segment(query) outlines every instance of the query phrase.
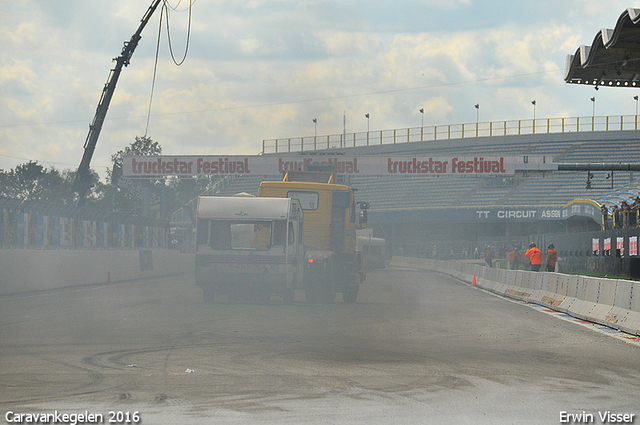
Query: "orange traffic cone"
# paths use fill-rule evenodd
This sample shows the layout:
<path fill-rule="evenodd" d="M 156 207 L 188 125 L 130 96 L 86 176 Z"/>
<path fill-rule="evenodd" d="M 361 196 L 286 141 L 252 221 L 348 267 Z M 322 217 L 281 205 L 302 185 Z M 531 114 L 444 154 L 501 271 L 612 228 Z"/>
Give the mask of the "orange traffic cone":
<path fill-rule="evenodd" d="M 475 273 L 473 277 L 472 284 L 473 286 L 477 285 L 476 277 Z"/>
<path fill-rule="evenodd" d="M 111 276 L 110 277 L 110 272 L 108 271 L 107 279 L 107 283 L 112 283 Z"/>

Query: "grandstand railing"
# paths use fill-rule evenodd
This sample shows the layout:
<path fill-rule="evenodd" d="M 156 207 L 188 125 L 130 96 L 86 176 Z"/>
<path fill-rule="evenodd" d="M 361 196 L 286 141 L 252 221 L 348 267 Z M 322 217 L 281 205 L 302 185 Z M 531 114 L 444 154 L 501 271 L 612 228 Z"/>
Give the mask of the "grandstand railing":
<path fill-rule="evenodd" d="M 268 139 L 263 140 L 262 153 L 293 152 L 389 144 L 480 137 L 491 137 L 517 135 L 604 131 L 638 130 L 638 115 L 618 115 L 614 116 L 600 116 L 557 118 L 546 118 L 467 123 L 418 127 L 315 136 L 308 136 L 288 138 Z"/>
<path fill-rule="evenodd" d="M 611 226 L 610 228 L 608 220 L 604 220 L 605 216 L 603 214 L 603 230 L 607 230 L 611 228 L 616 229 L 622 229 L 635 228 L 640 227 L 640 210 L 636 209 L 626 211 L 616 211 L 611 214 Z"/>

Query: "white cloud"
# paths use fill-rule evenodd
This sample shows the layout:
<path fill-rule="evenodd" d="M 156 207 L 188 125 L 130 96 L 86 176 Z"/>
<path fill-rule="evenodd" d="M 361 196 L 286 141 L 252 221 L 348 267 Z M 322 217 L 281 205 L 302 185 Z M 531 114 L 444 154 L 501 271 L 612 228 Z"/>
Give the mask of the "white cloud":
<path fill-rule="evenodd" d="M 240 47 L 243 53 L 251 55 L 260 50 L 263 50 L 267 48 L 260 40 L 252 36 L 239 40 Z"/>
<path fill-rule="evenodd" d="M 537 99 L 540 117 L 590 113 L 588 88 L 568 86 L 562 81 L 565 56 L 582 44 L 589 44 L 600 27 L 612 27 L 626 6 L 618 1 L 605 7 L 586 0 L 571 0 L 565 4 L 546 0 L 524 4 L 481 3 L 468 0 L 388 2 L 334 1 L 239 1 L 195 2 L 189 55 L 181 68 L 171 65 L 164 34 L 148 135 L 161 143 L 166 153 L 258 153 L 263 139 L 313 135 L 313 118 L 318 118 L 318 134 L 341 134 L 344 113 L 347 117 L 347 132 L 367 129 L 364 114 L 369 112 L 371 129 L 414 127 L 421 122 L 420 108 L 424 108 L 425 125 L 475 122 L 474 104 L 481 103 L 481 120 L 526 119 L 532 114 L 530 100 Z M 27 0 L 0 4 L 0 44 L 0 154 L 63 163 L 79 162 L 88 128 L 114 58 L 138 26 L 146 5 L 129 1 L 91 2 L 72 0 L 63 3 Z M 108 167 L 110 155 L 144 133 L 152 78 L 159 13 L 155 12 L 128 67 L 124 68 L 92 163 Z M 598 113 L 621 113 L 624 104 L 634 109 L 628 92 L 602 89 L 598 94 Z M 183 4 L 171 14 L 173 48 L 180 57 L 186 37 L 187 15 Z M 24 161 L 0 156 L 0 168 L 10 168 Z"/>

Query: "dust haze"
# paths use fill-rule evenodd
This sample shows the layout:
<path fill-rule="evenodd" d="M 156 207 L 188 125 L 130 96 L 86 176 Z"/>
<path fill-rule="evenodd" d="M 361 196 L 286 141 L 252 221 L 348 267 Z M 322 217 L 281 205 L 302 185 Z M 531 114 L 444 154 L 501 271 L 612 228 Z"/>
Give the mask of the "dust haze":
<path fill-rule="evenodd" d="M 67 410 L 80 411 L 135 410 L 141 412 L 143 423 L 200 423 L 215 420 L 224 423 L 389 423 L 389 414 L 401 422 L 417 422 L 427 414 L 439 423 L 506 423 L 516 421 L 526 414 L 535 424 L 556 421 L 558 412 L 580 405 L 625 412 L 636 408 L 639 377 L 637 348 L 538 313 L 523 305 L 508 302 L 439 274 L 392 266 L 368 272 L 355 305 L 342 303 L 339 296 L 331 304 L 307 304 L 300 290 L 290 306 L 275 296 L 261 303 L 245 303 L 223 298 L 206 304 L 191 274 L 4 296 L 0 297 L 0 407 L 3 412 Z"/>

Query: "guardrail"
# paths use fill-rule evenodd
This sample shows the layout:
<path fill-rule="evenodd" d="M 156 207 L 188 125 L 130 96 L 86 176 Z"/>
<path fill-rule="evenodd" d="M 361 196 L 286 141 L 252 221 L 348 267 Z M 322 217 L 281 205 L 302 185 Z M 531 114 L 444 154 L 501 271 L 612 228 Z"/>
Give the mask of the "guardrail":
<path fill-rule="evenodd" d="M 640 282 L 635 281 L 589 277 L 556 273 L 498 269 L 462 262 L 400 257 L 394 257 L 392 261 L 395 265 L 414 267 L 437 271 L 476 285 L 481 288 L 507 297 L 546 306 L 552 309 L 566 313 L 577 318 L 604 325 L 634 335 L 640 335 L 640 297 L 636 297 L 640 289 Z"/>
<path fill-rule="evenodd" d="M 263 140 L 262 153 L 294 152 L 376 145 L 481 137 L 493 137 L 515 135 L 602 131 L 638 130 L 638 115 L 618 115 L 614 116 L 598 116 L 563 118 L 548 118 L 483 122 L 429 126 L 338 134 L 271 139 Z"/>

